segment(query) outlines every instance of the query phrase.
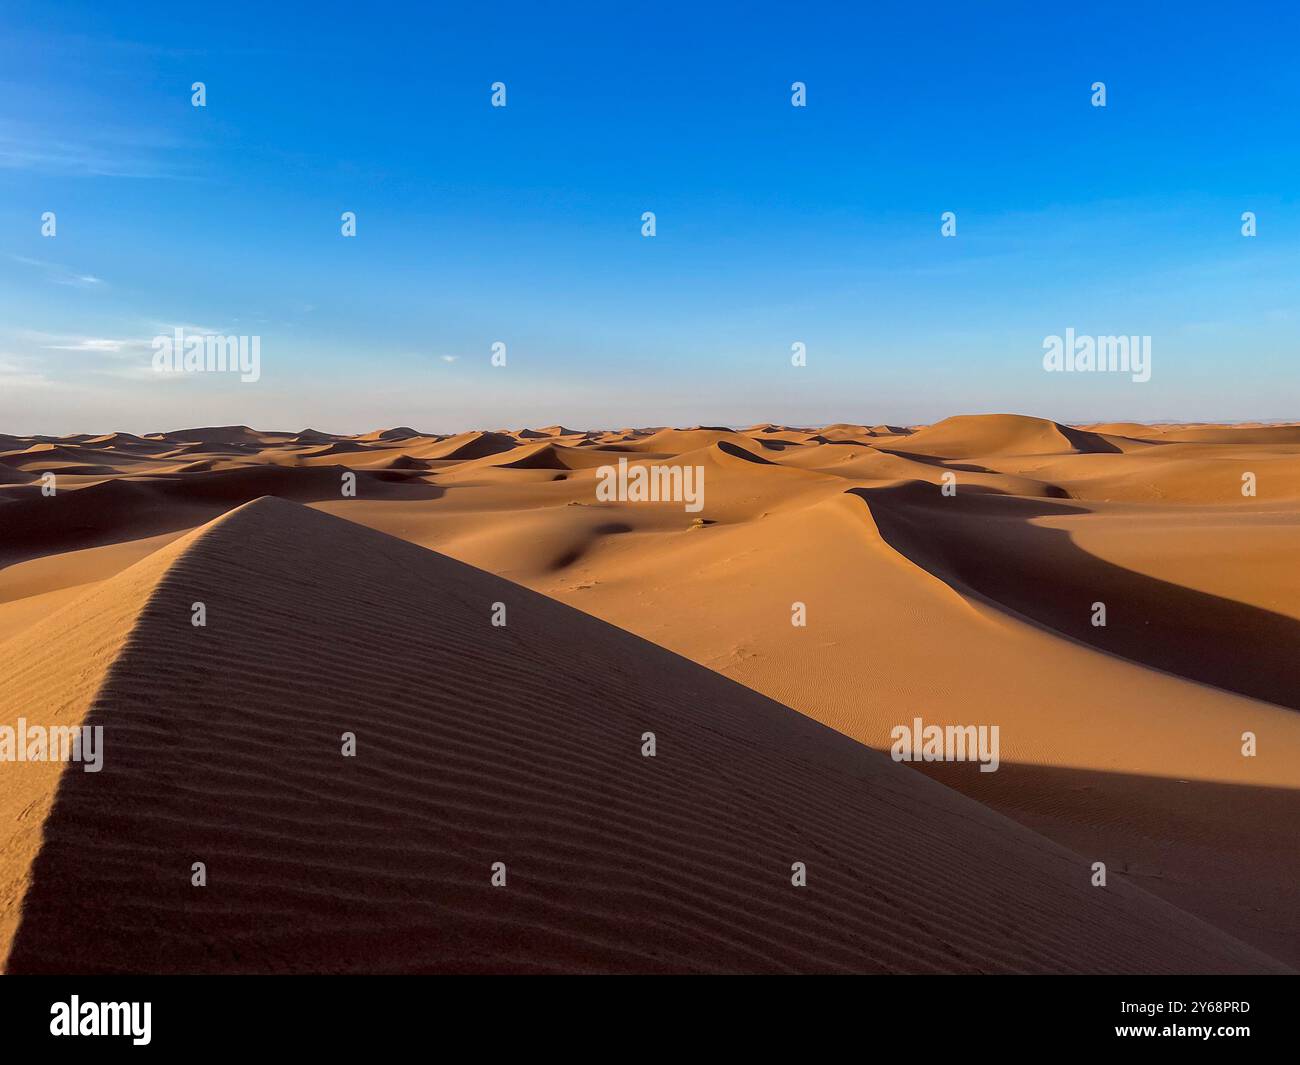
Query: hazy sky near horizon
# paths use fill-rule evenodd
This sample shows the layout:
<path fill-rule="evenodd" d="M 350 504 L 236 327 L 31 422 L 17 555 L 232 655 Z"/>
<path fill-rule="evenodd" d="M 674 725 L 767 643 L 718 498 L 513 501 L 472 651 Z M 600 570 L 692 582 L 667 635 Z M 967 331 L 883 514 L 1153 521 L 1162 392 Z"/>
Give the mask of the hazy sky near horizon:
<path fill-rule="evenodd" d="M 932 421 L 954 413 L 1009 411 L 1066 420 L 1297 420 L 1300 336 L 1300 66 L 1293 55 L 1300 14 L 1282 5 L 808 4 L 481 5 L 315 4 L 307 17 L 267 6 L 18 2 L 0 8 L 0 432 L 153 431 L 207 423 L 352 432 L 401 423 L 432 431 L 557 423 L 575 426 Z M 154 373 L 150 339 L 174 329 L 261 337 L 261 380 Z M 1066 333 L 1152 336 L 1152 379 L 1043 371 L 1043 338 Z M 807 107 L 791 107 L 792 82 L 807 83 Z M 1256 212 L 1258 236 L 1242 237 L 1242 212 Z M 342 212 L 356 212 L 357 236 L 340 235 Z M 942 212 L 956 213 L 957 236 L 940 236 Z M 1107 107 L 1092 107 L 1092 82 L 1106 82 Z M 495 81 L 506 83 L 507 107 L 490 106 Z M 495 341 L 507 344 L 507 366 L 489 364 Z M 207 107 L 190 105 L 194 81 L 205 82 Z M 56 212 L 57 236 L 41 236 L 43 213 Z M 641 236 L 643 211 L 656 213 L 656 236 Z M 806 344 L 807 366 L 791 366 L 793 343 Z"/>

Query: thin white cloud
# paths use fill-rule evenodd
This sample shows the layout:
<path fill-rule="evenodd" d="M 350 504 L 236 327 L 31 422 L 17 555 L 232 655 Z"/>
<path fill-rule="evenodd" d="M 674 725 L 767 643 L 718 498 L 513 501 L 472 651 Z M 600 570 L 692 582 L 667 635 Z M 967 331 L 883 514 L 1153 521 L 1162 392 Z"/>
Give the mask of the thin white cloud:
<path fill-rule="evenodd" d="M 53 134 L 43 126 L 17 123 L 0 118 L 0 169 L 33 171 L 46 174 L 143 178 L 179 178 L 193 176 L 193 165 L 187 162 L 178 142 L 167 136 L 102 124 L 81 126 L 62 135 Z"/>
<path fill-rule="evenodd" d="M 152 350 L 152 340 L 111 338 L 88 336 L 50 336 L 46 338 L 57 342 L 41 344 L 45 350 L 107 355 L 128 357 Z"/>
<path fill-rule="evenodd" d="M 9 253 L 8 258 L 17 263 L 34 268 L 43 273 L 46 280 L 56 284 L 87 288 L 105 285 L 103 280 L 93 275 L 81 273 L 60 264 Z"/>
<path fill-rule="evenodd" d="M 163 335 L 170 336 L 178 329 L 188 336 L 196 335 L 209 336 L 230 335 L 230 330 L 217 328 L 193 323 L 175 322 L 167 322 L 154 320 L 145 324 L 154 330 L 154 335 Z"/>

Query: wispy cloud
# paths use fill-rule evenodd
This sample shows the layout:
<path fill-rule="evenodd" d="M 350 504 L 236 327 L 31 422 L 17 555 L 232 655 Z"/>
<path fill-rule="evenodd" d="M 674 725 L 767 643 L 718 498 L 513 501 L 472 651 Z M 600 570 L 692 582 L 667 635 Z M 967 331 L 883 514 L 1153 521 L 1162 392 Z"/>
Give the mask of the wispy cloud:
<path fill-rule="evenodd" d="M 152 339 L 99 337 L 99 336 L 29 333 L 24 335 L 26 339 L 36 342 L 43 350 L 118 356 L 134 356 L 152 349 Z"/>
<path fill-rule="evenodd" d="M 0 389 L 20 385 L 32 386 L 40 384 L 55 387 L 68 382 L 79 382 L 84 386 L 90 379 L 169 382 L 183 379 L 185 375 L 157 374 L 153 369 L 154 337 L 159 334 L 172 335 L 173 325 L 145 323 L 139 331 L 149 335 L 115 336 L 47 332 L 24 330 L 10 334 L 9 340 L 21 354 L 0 352 Z M 202 331 L 191 326 L 183 326 L 188 336 Z"/>
<path fill-rule="evenodd" d="M 119 356 L 129 358 L 154 352 L 154 338 L 161 336 L 172 337 L 176 329 L 188 336 L 227 335 L 232 331 L 190 323 L 155 321 L 143 322 L 138 335 L 124 336 L 107 336 L 96 334 L 53 333 L 29 330 L 19 332 L 13 335 L 25 345 L 41 350 L 93 355 Z"/>
<path fill-rule="evenodd" d="M 47 280 L 52 283 L 74 287 L 91 288 L 104 285 L 104 281 L 96 276 L 79 272 L 59 264 L 9 253 L 8 258 L 15 262 L 34 268 L 42 272 Z"/>
<path fill-rule="evenodd" d="M 179 142 L 165 135 L 110 126 L 85 127 L 72 133 L 53 133 L 41 127 L 0 120 L 0 169 L 29 170 L 47 174 L 141 178 L 180 178 L 193 176 L 193 169 L 185 160 Z"/>
<path fill-rule="evenodd" d="M 94 353 L 121 354 L 125 352 L 129 353 L 134 347 L 139 346 L 136 342 L 104 338 L 81 338 L 70 344 L 56 345 L 46 345 L 47 349 Z"/>

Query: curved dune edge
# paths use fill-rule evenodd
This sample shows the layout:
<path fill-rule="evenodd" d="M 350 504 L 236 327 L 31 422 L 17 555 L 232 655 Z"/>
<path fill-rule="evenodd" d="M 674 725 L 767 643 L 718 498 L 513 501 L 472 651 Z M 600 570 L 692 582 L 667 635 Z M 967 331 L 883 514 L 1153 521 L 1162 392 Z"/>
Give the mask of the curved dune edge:
<path fill-rule="evenodd" d="M 856 491 L 872 512 L 873 526 L 884 544 L 948 587 L 1085 646 L 1181 678 L 1291 710 L 1300 709 L 1300 684 L 1294 675 L 1293 650 L 1300 638 L 1300 621 L 1229 598 L 1210 595 L 1107 562 L 1080 549 L 1069 532 L 1037 522 L 1057 516 L 1078 517 L 1080 508 L 994 495 L 965 497 L 961 502 L 943 500 L 916 483 Z M 1125 605 L 1102 630 L 1090 625 L 1088 612 L 1075 606 L 1093 600 Z M 1175 548 L 1180 542 L 1178 529 L 1164 527 L 1164 542 Z M 1055 594 L 1043 597 L 1041 589 L 1051 585 Z"/>
<path fill-rule="evenodd" d="M 0 723 L 14 728 L 20 716 L 33 725 L 78 727 L 87 719 L 124 651 L 140 617 L 171 565 L 203 531 L 199 530 L 166 545 L 112 579 L 93 588 L 27 630 L 0 644 L 0 658 L 6 663 L 6 683 L 0 686 Z M 0 956 L 6 955 L 19 922 L 21 903 L 31 885 L 31 867 L 42 844 L 42 831 L 48 819 L 64 767 L 53 762 L 4 762 L 0 764 Z"/>
<path fill-rule="evenodd" d="M 2 720 L 51 712 L 105 726 L 105 769 L 93 775 L 72 767 L 60 778 L 45 765 L 19 778 L 5 765 L 3 801 L 45 831 L 39 854 L 25 865 L 22 839 L 5 843 L 1 882 L 22 901 L 22 923 L 1 942 L 11 972 L 563 971 L 1276 971 L 1280 963 L 1127 883 L 1092 889 L 1085 859 L 785 707 L 627 633 L 498 578 L 394 538 L 282 500 L 265 498 L 241 507 L 130 568 L 4 647 L 19 652 L 26 687 L 5 690 Z M 37 711 L 30 694 L 52 689 L 42 670 L 69 674 Z M 809 887 L 790 886 L 791 862 L 807 862 Z M 358 757 L 340 757 L 342 732 L 357 733 Z M 191 887 L 191 862 L 206 862 L 208 887 Z M 191 602 L 207 603 L 208 627 L 190 625 Z M 508 865 L 507 887 L 489 886 L 494 861 Z M 507 604 L 508 626 L 491 627 L 492 603 Z M 657 734 L 657 757 L 640 756 L 643 732 Z"/>

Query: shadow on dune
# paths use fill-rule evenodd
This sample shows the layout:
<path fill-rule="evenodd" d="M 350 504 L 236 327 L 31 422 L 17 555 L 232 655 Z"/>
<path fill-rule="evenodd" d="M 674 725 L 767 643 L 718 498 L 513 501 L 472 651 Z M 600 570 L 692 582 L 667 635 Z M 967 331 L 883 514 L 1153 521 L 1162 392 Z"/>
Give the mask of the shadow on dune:
<path fill-rule="evenodd" d="M 772 465 L 771 461 L 764 458 L 752 452 L 741 446 L 725 440 L 719 440 L 716 445 L 717 449 L 726 455 L 759 465 Z"/>
<path fill-rule="evenodd" d="M 589 537 L 584 542 L 565 551 L 553 560 L 545 569 L 549 572 L 558 572 L 567 568 L 586 556 L 602 537 L 633 532 L 633 526 L 622 522 L 609 522 L 592 527 Z"/>
<path fill-rule="evenodd" d="M 1060 426 L 1059 430 L 1078 452 L 1090 454 L 1117 454 L 1122 453 L 1122 449 L 1099 433 L 1074 428 L 1067 426 Z"/>
<path fill-rule="evenodd" d="M 356 472 L 357 499 L 438 499 L 446 490 L 419 480 L 419 471 L 350 469 L 345 466 L 295 467 L 270 465 L 106 481 L 44 497 L 37 485 L 0 506 L 0 568 L 55 553 L 114 544 L 191 528 L 252 500 L 270 493 L 302 504 L 341 499 L 341 477 L 344 472 Z"/>
<path fill-rule="evenodd" d="M 976 464 L 948 459 L 922 453 L 916 453 L 881 447 L 875 449 L 884 454 L 952 471 L 982 474 L 996 477 L 1005 475 L 996 470 Z M 1069 492 L 1058 485 L 1044 481 L 1040 481 L 1043 496 L 1054 498 L 1071 498 Z M 976 492 L 1006 494 L 988 486 L 969 485 L 962 489 L 966 492 Z"/>
<path fill-rule="evenodd" d="M 919 452 L 914 453 L 875 445 L 875 450 L 899 458 L 915 461 L 925 465 L 937 467 L 954 471 L 996 475 L 997 471 L 984 466 L 940 457 Z"/>
<path fill-rule="evenodd" d="M 1291 965 L 1300 967 L 1300 851 L 1295 846 L 1295 825 L 1300 824 L 1300 790 L 1157 777 L 1074 768 L 1003 762 L 996 773 L 980 773 L 974 763 L 915 763 L 914 768 L 1067 847 L 1088 860 L 1105 862 L 1109 877 L 1120 876 Z"/>
<path fill-rule="evenodd" d="M 1067 531 L 1032 523 L 1039 517 L 1088 513 L 1082 508 L 1044 500 L 963 489 L 954 497 L 942 497 L 935 486 L 914 483 L 890 488 L 849 490 L 867 502 L 882 537 L 895 550 L 959 591 L 971 592 L 1081 642 L 1135 662 L 1292 709 L 1300 709 L 1300 671 L 1294 666 L 1300 651 L 1300 622 L 1284 615 L 1154 578 L 1098 558 L 1076 545 Z M 1106 604 L 1106 627 L 1092 626 L 1093 603 Z"/>

